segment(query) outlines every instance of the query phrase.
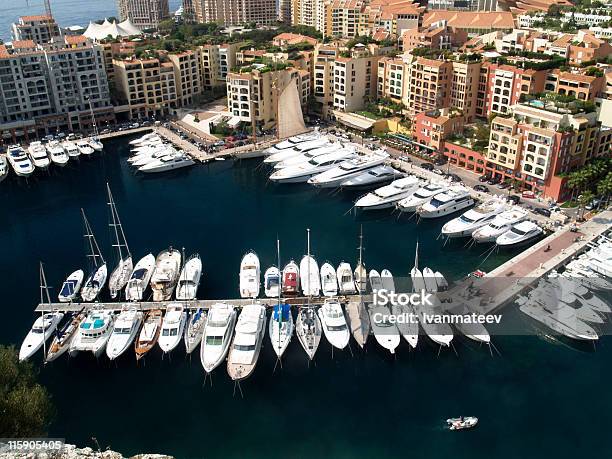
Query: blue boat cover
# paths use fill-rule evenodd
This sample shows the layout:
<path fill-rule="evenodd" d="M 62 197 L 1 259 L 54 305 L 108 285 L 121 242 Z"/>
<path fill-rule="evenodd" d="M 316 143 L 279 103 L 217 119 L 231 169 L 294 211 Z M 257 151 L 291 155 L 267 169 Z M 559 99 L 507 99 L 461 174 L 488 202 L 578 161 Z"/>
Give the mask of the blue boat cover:
<path fill-rule="evenodd" d="M 273 307 L 273 314 L 272 316 L 274 321 L 279 321 L 279 316 L 281 316 L 281 321 L 285 321 L 289 320 L 290 310 L 290 305 L 288 304 L 278 304 Z"/>

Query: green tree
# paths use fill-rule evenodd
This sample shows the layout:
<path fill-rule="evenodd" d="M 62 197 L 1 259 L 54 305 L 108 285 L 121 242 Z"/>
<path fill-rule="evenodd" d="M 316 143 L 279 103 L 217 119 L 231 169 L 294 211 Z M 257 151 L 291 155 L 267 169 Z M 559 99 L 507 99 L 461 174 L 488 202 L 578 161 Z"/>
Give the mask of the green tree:
<path fill-rule="evenodd" d="M 19 362 L 17 351 L 12 347 L 0 345 L 0 437 L 9 438 L 40 436 L 45 435 L 48 426 L 53 412 L 53 407 L 47 390 L 36 381 L 36 375 L 33 365 L 27 362 Z"/>
<path fill-rule="evenodd" d="M 590 191 L 586 191 L 580 195 L 578 199 L 578 204 L 579 204 L 581 219 L 584 215 L 585 209 L 585 206 L 592 202 L 595 197 L 594 194 Z"/>

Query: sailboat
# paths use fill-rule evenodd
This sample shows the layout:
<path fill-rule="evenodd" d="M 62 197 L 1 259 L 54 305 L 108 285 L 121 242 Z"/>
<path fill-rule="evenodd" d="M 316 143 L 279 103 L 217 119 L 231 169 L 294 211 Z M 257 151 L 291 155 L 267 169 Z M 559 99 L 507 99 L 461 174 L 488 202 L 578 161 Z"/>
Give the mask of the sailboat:
<path fill-rule="evenodd" d="M 69 350 L 72 341 L 78 332 L 80 323 L 85 319 L 85 307 L 78 312 L 71 312 L 67 313 L 65 323 L 56 329 L 54 337 L 49 348 L 44 362 L 47 363 L 55 360 Z"/>
<path fill-rule="evenodd" d="M 320 343 L 322 332 L 322 325 L 320 320 L 313 307 L 310 306 L 310 295 L 307 296 L 307 305 L 299 309 L 296 322 L 296 332 L 299 341 L 311 361 L 313 359 Z M 307 255 L 310 260 L 310 231 L 308 228 L 307 233 Z M 310 270 L 312 263 L 306 263 L 306 269 Z M 310 273 L 307 273 L 307 278 L 311 279 Z"/>
<path fill-rule="evenodd" d="M 370 318 L 367 312 L 362 296 L 363 290 L 359 289 L 359 301 L 349 301 L 346 307 L 347 322 L 350 330 L 355 340 L 362 349 L 365 346 L 370 332 L 371 325 Z M 362 261 L 363 255 L 363 233 L 361 228 L 360 232 L 359 259 L 358 265 L 365 271 Z M 350 277 L 350 266 L 348 272 Z M 350 283 L 352 285 L 352 279 Z M 357 274 L 357 269 L 355 271 Z"/>
<path fill-rule="evenodd" d="M 81 296 L 84 301 L 89 302 L 95 300 L 104 286 L 106 282 L 108 272 L 107 267 L 89 223 L 86 217 L 83 209 L 81 209 L 83 219 L 86 232 L 84 236 L 89 246 L 90 252 L 88 255 L 92 268 L 81 290 Z"/>
<path fill-rule="evenodd" d="M 416 348 L 419 336 L 419 330 L 418 321 L 411 306 L 400 304 L 397 302 L 391 305 L 391 313 L 397 317 L 404 316 L 406 320 L 395 324 L 403 338 L 407 341 L 411 348 Z M 386 292 L 395 292 L 395 286 L 392 273 L 387 269 L 383 269 L 381 272 L 381 280 L 383 288 Z"/>
<path fill-rule="evenodd" d="M 109 225 L 115 238 L 115 242 L 113 245 L 117 250 L 118 264 L 111 274 L 109 281 L 109 287 L 111 298 L 116 298 L 121 290 L 125 287 L 133 271 L 133 261 L 116 207 L 108 182 L 107 188 L 111 218 Z"/>
<path fill-rule="evenodd" d="M 93 136 L 89 138 L 88 142 L 92 149 L 96 151 L 102 151 L 104 146 L 102 142 L 99 139 L 99 135 L 96 122 L 92 104 L 90 98 L 89 102 L 93 128 L 94 132 Z"/>
<path fill-rule="evenodd" d="M 208 316 L 207 311 L 199 307 L 189 318 L 187 326 L 185 328 L 184 341 L 187 354 L 191 354 L 195 350 L 202 340 Z"/>
<path fill-rule="evenodd" d="M 290 343 L 294 329 L 293 317 L 291 311 L 291 306 L 288 304 L 281 304 L 281 289 L 279 284 L 276 289 L 278 303 L 273 308 L 272 315 L 269 324 L 269 335 L 272 346 L 278 358 L 280 359 Z M 280 245 L 277 239 L 277 250 L 278 264 L 280 267 Z"/>

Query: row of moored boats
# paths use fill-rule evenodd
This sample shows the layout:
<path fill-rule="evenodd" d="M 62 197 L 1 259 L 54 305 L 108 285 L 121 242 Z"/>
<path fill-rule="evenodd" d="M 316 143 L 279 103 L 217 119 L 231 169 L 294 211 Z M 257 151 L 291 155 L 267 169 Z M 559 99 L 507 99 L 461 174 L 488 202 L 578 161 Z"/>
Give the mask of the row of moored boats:
<path fill-rule="evenodd" d="M 173 145 L 162 138 L 156 132 L 152 132 L 130 141 L 131 149 L 131 154 L 128 159 L 128 163 L 137 170 L 144 173 L 153 173 L 162 172 L 184 168 L 194 165 L 195 161 L 182 150 L 177 150 Z"/>

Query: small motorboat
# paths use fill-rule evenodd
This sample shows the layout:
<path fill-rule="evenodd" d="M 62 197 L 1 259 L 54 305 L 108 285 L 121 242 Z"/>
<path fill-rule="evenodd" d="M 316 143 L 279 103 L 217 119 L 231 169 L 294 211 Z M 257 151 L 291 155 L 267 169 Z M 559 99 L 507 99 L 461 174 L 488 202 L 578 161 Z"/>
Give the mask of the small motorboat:
<path fill-rule="evenodd" d="M 367 283 L 368 277 L 366 269 L 363 263 L 359 263 L 355 269 L 354 274 L 355 284 L 359 293 L 365 293 L 367 288 Z"/>
<path fill-rule="evenodd" d="M 136 359 L 139 360 L 145 356 L 153 347 L 157 343 L 161 329 L 162 317 L 162 310 L 149 310 L 146 314 L 138 339 L 135 342 L 135 347 Z"/>
<path fill-rule="evenodd" d="M 202 262 L 199 254 L 193 254 L 187 260 L 181 271 L 176 289 L 175 296 L 177 300 L 194 300 L 197 294 L 197 290 L 200 283 L 202 272 Z"/>
<path fill-rule="evenodd" d="M 66 317 L 67 319 L 64 324 L 56 329 L 54 337 L 48 349 L 46 358 L 45 359 L 45 364 L 55 360 L 69 350 L 72 340 L 78 332 L 80 323 L 85 319 L 85 314 L 82 309 L 79 313 L 68 313 Z"/>
<path fill-rule="evenodd" d="M 300 271 L 302 291 L 305 296 L 319 296 L 321 287 L 320 273 L 318 265 L 314 257 L 310 255 L 304 255 L 300 263 Z"/>
<path fill-rule="evenodd" d="M 280 282 L 280 272 L 276 266 L 272 266 L 265 271 L 264 276 L 264 286 L 265 296 L 269 298 L 275 298 L 279 296 L 280 291 L 281 287 Z"/>
<path fill-rule="evenodd" d="M 291 260 L 285 267 L 283 271 L 282 287 L 282 291 L 283 295 L 295 295 L 299 292 L 300 286 L 299 268 L 295 261 Z"/>
<path fill-rule="evenodd" d="M 464 417 L 462 416 L 458 418 L 450 418 L 446 420 L 448 426 L 450 430 L 459 430 L 472 428 L 476 426 L 478 422 L 478 418 L 474 417 Z"/>
<path fill-rule="evenodd" d="M 260 288 L 260 262 L 258 256 L 252 251 L 245 254 L 241 262 L 239 277 L 240 294 L 241 298 L 256 298 L 259 296 Z"/>
<path fill-rule="evenodd" d="M 77 270 L 68 276 L 68 277 L 64 282 L 58 295 L 58 300 L 61 302 L 72 302 L 75 298 L 79 292 L 84 279 L 84 270 Z"/>
<path fill-rule="evenodd" d="M 341 295 L 346 295 L 355 294 L 357 290 L 356 289 L 352 270 L 350 264 L 343 261 L 338 267 L 337 272 L 337 279 L 339 286 L 339 291 Z"/>
<path fill-rule="evenodd" d="M 159 347 L 161 348 L 164 353 L 168 353 L 177 347 L 180 342 L 183 335 L 188 313 L 186 311 L 184 307 L 181 303 L 171 303 L 167 305 L 166 312 L 162 320 L 161 333 L 158 340 Z"/>
<path fill-rule="evenodd" d="M 184 342 L 187 354 L 190 354 L 195 350 L 202 340 L 202 339 L 207 321 L 207 311 L 200 308 L 189 318 L 186 328 L 185 326 Z"/>
<path fill-rule="evenodd" d="M 496 242 L 497 246 L 502 247 L 515 247 L 519 245 L 527 244 L 540 237 L 543 233 L 543 229 L 531 221 L 525 220 L 515 225 L 509 230 L 497 237 Z"/>
<path fill-rule="evenodd" d="M 9 173 L 9 169 L 8 162 L 5 155 L 0 155 L 0 182 L 1 182 L 7 177 Z"/>
<path fill-rule="evenodd" d="M 336 272 L 334 268 L 331 264 L 326 262 L 321 267 L 320 271 L 322 291 L 324 296 L 332 297 L 337 295 L 338 291 L 338 286 Z"/>
<path fill-rule="evenodd" d="M 64 313 L 58 312 L 53 312 L 51 313 L 46 313 L 37 318 L 23 342 L 19 352 L 19 360 L 22 361 L 26 360 L 36 353 L 51 336 L 55 331 L 59 323 L 64 316 Z"/>
<path fill-rule="evenodd" d="M 383 282 L 381 276 L 378 271 L 374 270 L 370 270 L 369 275 L 370 284 L 372 292 L 379 291 L 384 289 Z"/>

